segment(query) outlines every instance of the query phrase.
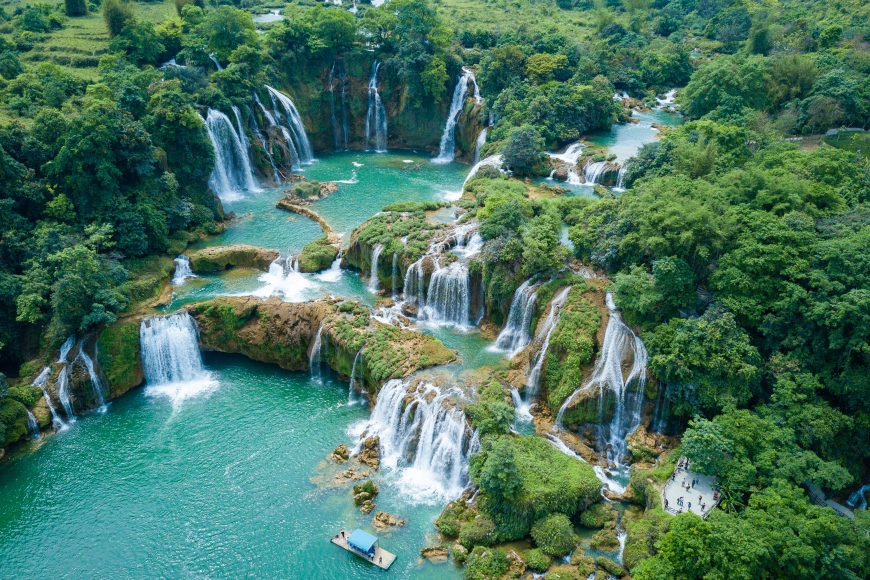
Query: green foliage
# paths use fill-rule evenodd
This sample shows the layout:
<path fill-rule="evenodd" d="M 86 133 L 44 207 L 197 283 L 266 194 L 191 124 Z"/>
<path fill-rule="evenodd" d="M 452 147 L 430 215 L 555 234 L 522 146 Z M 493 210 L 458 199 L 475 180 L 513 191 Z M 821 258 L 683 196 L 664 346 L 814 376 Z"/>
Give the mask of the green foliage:
<path fill-rule="evenodd" d="M 574 529 L 569 518 L 565 514 L 555 513 L 536 521 L 531 530 L 531 536 L 540 550 L 545 554 L 556 557 L 563 556 L 573 549 L 579 541 L 579 537 L 574 533 Z"/>
<path fill-rule="evenodd" d="M 504 434 L 508 434 L 512 423 L 515 417 L 515 410 L 512 404 L 508 403 L 509 397 L 497 380 L 493 380 L 485 386 L 479 389 L 479 396 L 478 401 L 467 406 L 465 410 L 475 428 L 480 436 Z"/>
<path fill-rule="evenodd" d="M 495 548 L 484 548 L 478 545 L 469 555 L 466 566 L 463 572 L 463 578 L 466 580 L 491 580 L 497 578 L 501 578 L 508 570 L 510 563 L 506 554 L 503 550 Z"/>
<path fill-rule="evenodd" d="M 65 12 L 66 16 L 71 17 L 85 16 L 87 13 L 87 3 L 83 0 L 65 0 Z"/>
<path fill-rule="evenodd" d="M 42 393 L 38 388 L 27 385 L 20 386 L 8 387 L 8 397 L 17 401 L 24 405 L 26 407 L 33 407 L 42 397 Z"/>
<path fill-rule="evenodd" d="M 538 175 L 544 172 L 546 165 L 541 151 L 542 147 L 542 142 L 533 128 L 527 126 L 514 129 L 510 134 L 503 152 L 503 164 L 512 170 L 517 176 Z"/>
<path fill-rule="evenodd" d="M 103 17 L 110 36 L 114 38 L 119 35 L 130 20 L 134 19 L 134 15 L 132 10 L 128 4 L 122 0 L 103 0 L 101 4 Z"/>
<path fill-rule="evenodd" d="M 338 253 L 338 248 L 330 244 L 327 238 L 324 236 L 305 245 L 298 258 L 299 268 L 300 272 L 317 272 L 329 267 L 335 259 Z"/>
<path fill-rule="evenodd" d="M 677 315 L 682 311 L 691 309 L 697 302 L 694 284 L 694 276 L 689 267 L 683 260 L 673 257 L 666 257 L 653 261 L 651 274 L 643 266 L 636 266 L 628 273 L 618 273 L 614 279 L 615 289 L 615 302 L 623 313 L 625 321 L 631 325 L 642 325 L 647 327 Z"/>
<path fill-rule="evenodd" d="M 504 540 L 521 538 L 530 532 L 532 523 L 554 513 L 561 513 L 570 516 L 592 504 L 601 486 L 590 467 L 559 452 L 542 439 L 534 437 L 502 436 L 495 438 L 484 438 L 481 454 L 473 456 L 471 463 L 472 478 L 481 489 L 480 507 L 482 512 L 492 518 L 499 537 Z"/>
<path fill-rule="evenodd" d="M 524 552 L 523 557 L 528 568 L 537 572 L 544 572 L 549 568 L 551 560 L 549 556 L 540 549 L 531 549 Z"/>

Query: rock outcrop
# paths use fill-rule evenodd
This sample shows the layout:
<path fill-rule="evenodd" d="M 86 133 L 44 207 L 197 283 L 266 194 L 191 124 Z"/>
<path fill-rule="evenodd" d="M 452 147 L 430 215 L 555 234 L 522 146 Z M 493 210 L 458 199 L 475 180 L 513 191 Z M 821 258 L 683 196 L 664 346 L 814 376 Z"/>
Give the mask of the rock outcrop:
<path fill-rule="evenodd" d="M 251 268 L 261 270 L 267 270 L 272 262 L 279 256 L 279 252 L 249 245 L 240 244 L 228 246 L 212 247 L 196 251 L 189 254 L 190 265 L 192 270 L 197 273 L 214 272 L 236 267 L 241 268 Z"/>

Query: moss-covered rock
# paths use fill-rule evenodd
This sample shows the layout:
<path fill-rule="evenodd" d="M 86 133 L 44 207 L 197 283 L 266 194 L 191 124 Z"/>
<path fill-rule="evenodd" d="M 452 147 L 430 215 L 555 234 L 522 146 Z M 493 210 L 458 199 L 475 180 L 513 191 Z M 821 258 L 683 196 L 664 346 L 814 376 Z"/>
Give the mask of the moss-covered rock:
<path fill-rule="evenodd" d="M 586 580 L 588 575 L 583 575 L 577 567 L 569 565 L 559 565 L 551 568 L 544 577 L 547 580 Z"/>
<path fill-rule="evenodd" d="M 550 557 L 541 550 L 536 548 L 528 550 L 523 554 L 527 567 L 532 570 L 538 572 L 544 572 L 549 568 L 551 560 Z"/>
<path fill-rule="evenodd" d="M 579 543 L 579 538 L 575 533 L 570 520 L 564 513 L 553 513 L 537 521 L 532 528 L 531 535 L 538 547 L 547 555 L 558 557 L 563 556 L 571 551 Z"/>
<path fill-rule="evenodd" d="M 617 513 L 612 508 L 609 503 L 599 502 L 590 507 L 582 512 L 578 519 L 580 525 L 586 528 L 593 529 L 609 528 L 613 526 L 617 518 Z"/>
<path fill-rule="evenodd" d="M 623 520 L 627 533 L 627 537 L 623 557 L 623 563 L 630 571 L 642 561 L 655 555 L 657 544 L 669 530 L 674 517 L 660 509 L 650 509 L 642 511 L 638 516 L 628 512 Z"/>
<path fill-rule="evenodd" d="M 98 361 L 108 382 L 109 398 L 115 398 L 144 382 L 144 371 L 142 365 L 139 332 L 140 322 L 139 318 L 127 318 L 119 320 L 101 331 L 98 338 Z"/>
<path fill-rule="evenodd" d="M 26 436 L 28 432 L 26 423 L 27 417 L 27 409 L 22 403 L 10 397 L 0 400 L 0 448 L 5 447 L 22 439 Z"/>
<path fill-rule="evenodd" d="M 624 568 L 606 557 L 601 556 L 596 559 L 596 564 L 610 574 L 619 578 L 625 577 L 627 573 Z"/>
<path fill-rule="evenodd" d="M 570 564 L 577 567 L 578 571 L 584 579 L 586 578 L 596 570 L 595 561 L 592 557 L 585 555 L 582 550 L 578 549 L 572 553 L 570 560 Z"/>
<path fill-rule="evenodd" d="M 324 236 L 305 245 L 298 259 L 299 269 L 302 272 L 309 273 L 318 272 L 327 268 L 332 264 L 338 253 L 338 247 L 329 243 L 328 237 Z"/>
<path fill-rule="evenodd" d="M 215 272 L 235 267 L 267 270 L 270 264 L 279 256 L 279 252 L 244 244 L 225 246 L 207 248 L 194 252 L 189 255 L 191 269 L 197 273 Z"/>
<path fill-rule="evenodd" d="M 603 529 L 595 534 L 591 540 L 590 545 L 593 549 L 600 550 L 612 550 L 620 547 L 616 530 L 611 528 L 612 529 Z"/>

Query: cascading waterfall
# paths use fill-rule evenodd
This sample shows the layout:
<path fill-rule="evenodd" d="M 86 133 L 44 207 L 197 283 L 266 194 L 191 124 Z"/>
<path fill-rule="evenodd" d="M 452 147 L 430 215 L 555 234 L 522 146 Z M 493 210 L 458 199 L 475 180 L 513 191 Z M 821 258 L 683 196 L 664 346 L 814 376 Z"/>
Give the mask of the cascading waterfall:
<path fill-rule="evenodd" d="M 518 287 L 513 296 L 506 325 L 498 336 L 494 344 L 495 348 L 506 352 L 508 358 L 512 358 L 527 346 L 531 340 L 529 333 L 529 328 L 536 304 L 537 296 L 536 289 L 530 278 Z"/>
<path fill-rule="evenodd" d="M 380 243 L 374 246 L 372 253 L 371 260 L 370 278 L 368 285 L 369 291 L 373 293 L 379 293 L 378 262 L 384 247 Z"/>
<path fill-rule="evenodd" d="M 647 352 L 641 339 L 622 321 L 621 316 L 613 301 L 612 294 L 608 293 L 606 299 L 609 314 L 609 318 L 602 346 L 590 379 L 568 397 L 560 409 L 556 421 L 557 425 L 561 425 L 564 414 L 570 404 L 581 391 L 598 388 L 599 416 L 603 415 L 606 390 L 612 391 L 615 396 L 615 409 L 613 417 L 609 425 L 598 424 L 599 445 L 606 454 L 608 462 L 618 467 L 622 465 L 622 459 L 627 451 L 625 437 L 631 434 L 640 424 L 640 413 L 643 402 L 643 393 L 646 376 Z M 623 372 L 623 362 L 630 361 L 631 367 L 627 377 Z M 634 393 L 629 392 L 629 386 L 636 382 Z"/>
<path fill-rule="evenodd" d="M 342 60 L 336 60 L 331 67 L 329 77 L 331 119 L 333 128 L 334 143 L 336 151 L 349 149 L 348 142 L 348 131 L 346 101 L 346 90 L 347 80 Z M 338 118 L 336 113 L 335 90 L 336 83 L 340 88 L 340 95 L 341 101 L 340 106 L 341 124 L 339 125 Z M 338 65 L 338 71 L 336 71 L 336 65 Z"/>
<path fill-rule="evenodd" d="M 585 180 L 585 185 L 591 186 L 597 184 L 604 174 L 607 164 L 605 161 L 589 163 L 585 168 L 584 174 Z"/>
<path fill-rule="evenodd" d="M 368 90 L 368 108 L 366 120 L 366 141 L 365 146 L 369 149 L 374 148 L 376 152 L 387 152 L 387 119 L 385 109 L 378 91 L 377 84 L 377 77 L 380 66 L 379 62 L 375 61 L 372 66 Z"/>
<path fill-rule="evenodd" d="M 475 147 L 473 159 L 473 162 L 475 165 L 480 162 L 480 154 L 482 147 L 486 144 L 487 131 L 486 127 L 481 130 L 478 136 L 475 143 Z"/>
<path fill-rule="evenodd" d="M 215 165 L 208 183 L 222 201 L 231 201 L 238 198 L 241 192 L 250 191 L 259 191 L 259 187 L 255 180 L 247 151 L 229 118 L 218 110 L 208 109 L 207 117 L 205 121 L 207 130 L 215 153 Z"/>
<path fill-rule="evenodd" d="M 253 292 L 252 295 L 264 298 L 275 295 L 280 295 L 286 302 L 301 302 L 305 300 L 306 292 L 318 286 L 310 278 L 299 272 L 298 257 L 292 256 L 280 256 L 271 263 L 267 272 L 260 275 L 259 279 L 264 285 L 259 289 Z"/>
<path fill-rule="evenodd" d="M 323 345 L 322 337 L 323 327 L 322 322 L 318 329 L 309 357 L 309 366 L 312 379 L 319 383 L 322 382 L 321 372 L 321 368 L 320 364 L 323 360 L 323 352 L 322 354 Z"/>
<path fill-rule="evenodd" d="M 181 311 L 168 316 L 157 316 L 145 319 L 140 324 L 140 340 L 144 372 L 147 386 L 146 393 L 151 396 L 166 396 L 176 405 L 187 399 L 213 389 L 218 384 L 204 368 L 197 340 L 196 323 L 187 311 Z"/>
<path fill-rule="evenodd" d="M 237 106 L 233 105 L 231 106 L 236 122 L 236 126 L 240 140 L 250 165 L 253 165 L 250 160 L 251 150 L 250 142 L 244 130 L 244 127 L 241 120 L 241 115 Z"/>
<path fill-rule="evenodd" d="M 44 399 L 48 407 L 53 426 L 58 430 L 66 428 L 67 426 L 60 418 L 52 402 L 49 394 L 47 388 L 48 379 L 51 375 L 51 371 L 50 367 L 45 367 L 36 378 L 31 385 L 38 388 L 42 391 Z"/>
<path fill-rule="evenodd" d="M 468 92 L 468 83 L 470 78 L 474 78 L 473 72 L 469 69 L 463 69 L 463 73 L 460 77 L 459 81 L 455 88 L 440 144 L 440 151 L 438 156 L 432 160 L 433 163 L 444 164 L 452 162 L 455 158 L 455 128 L 462 111 Z"/>
<path fill-rule="evenodd" d="M 439 268 L 432 274 L 426 297 L 426 305 L 419 310 L 419 319 L 437 323 L 465 327 L 470 326 L 470 304 L 471 298 L 469 274 L 468 268 L 458 260 L 445 267 Z"/>
<path fill-rule="evenodd" d="M 577 162 L 585 147 L 582 143 L 577 142 L 568 146 L 563 154 L 548 154 L 550 158 L 559 160 L 565 163 L 567 167 L 567 183 L 574 185 L 583 185 L 584 181 L 580 177 L 576 169 Z M 550 176 L 551 180 L 555 169 Z"/>
<path fill-rule="evenodd" d="M 853 508 L 862 510 L 866 510 L 868 505 L 867 502 L 866 495 L 870 490 L 870 484 L 866 484 L 851 494 L 847 500 L 847 505 Z"/>
<path fill-rule="evenodd" d="M 356 379 L 358 363 L 359 363 L 362 353 L 362 349 L 360 349 L 356 355 L 353 362 L 351 372 L 349 383 L 348 398 L 348 404 L 352 405 L 358 402 L 365 402 L 364 398 L 359 399 L 356 397 L 357 383 Z M 360 371 L 362 372 L 362 367 L 360 367 Z"/>
<path fill-rule="evenodd" d="M 337 254 L 335 259 L 328 269 L 316 275 L 316 278 L 324 282 L 334 283 L 341 279 L 342 276 L 341 263 L 343 253 L 340 250 Z"/>
<path fill-rule="evenodd" d="M 82 342 L 77 359 L 87 370 L 95 399 L 98 404 L 98 408 L 101 412 L 105 412 L 105 398 L 103 382 L 96 370 L 93 360 L 86 352 L 84 348 L 84 340 Z M 95 343 L 95 356 L 97 356 L 96 351 L 97 347 Z"/>
<path fill-rule="evenodd" d="M 399 270 L 398 267 L 398 257 L 397 253 L 393 253 L 392 259 L 391 280 L 391 292 L 393 297 L 397 297 L 398 279 Z"/>
<path fill-rule="evenodd" d="M 649 429 L 651 433 L 663 434 L 667 426 L 670 411 L 667 396 L 667 383 L 661 383 L 659 387 L 653 418 Z"/>
<path fill-rule="evenodd" d="M 212 61 L 215 65 L 218 71 L 220 71 L 224 70 L 214 54 L 215 53 L 210 53 L 208 56 Z"/>
<path fill-rule="evenodd" d="M 70 335 L 60 348 L 59 358 L 56 362 L 63 365 L 58 375 L 57 384 L 58 399 L 63 407 L 68 421 L 75 421 L 75 414 L 70 395 L 69 386 L 69 364 L 68 357 L 70 352 L 75 345 L 76 341 L 75 335 Z"/>
<path fill-rule="evenodd" d="M 352 437 L 379 435 L 381 448 L 381 464 L 391 470 L 402 470 L 398 484 L 406 495 L 419 502 L 433 502 L 456 497 L 468 483 L 468 458 L 479 449 L 479 438 L 467 423 L 463 412 L 450 399 L 462 396 L 457 390 L 444 391 L 429 383 L 422 383 L 411 389 L 412 379 L 394 379 L 387 382 L 378 393 L 377 401 L 370 418 L 351 427 L 349 431 Z"/>
<path fill-rule="evenodd" d="M 625 166 L 621 166 L 618 172 L 617 177 L 617 181 L 614 189 L 621 191 L 624 191 L 624 187 L 623 182 L 626 171 Z"/>
<path fill-rule="evenodd" d="M 473 96 L 476 104 L 482 104 L 483 100 L 480 91 L 479 87 L 476 81 L 476 78 L 472 69 L 463 66 L 463 72 L 468 75 L 474 87 Z"/>
<path fill-rule="evenodd" d="M 415 304 L 419 307 L 425 306 L 425 281 L 423 267 L 423 261 L 426 257 L 426 255 L 409 266 L 406 272 L 403 289 L 405 301 Z"/>
<path fill-rule="evenodd" d="M 264 87 L 269 91 L 272 98 L 278 100 L 282 105 L 284 109 L 288 127 L 292 134 L 295 147 L 299 157 L 299 162 L 303 164 L 309 164 L 313 162 L 314 158 L 311 146 L 300 115 L 294 104 L 290 98 L 268 85 Z M 277 107 L 275 107 L 276 118 L 279 125 L 282 119 L 278 114 Z"/>
<path fill-rule="evenodd" d="M 504 174 L 502 166 L 502 157 L 499 153 L 494 155 L 491 155 L 475 164 L 469 172 L 463 183 L 463 187 L 482 167 L 487 166 L 495 167 Z"/>
<path fill-rule="evenodd" d="M 552 299 L 548 313 L 544 320 L 539 324 L 536 332 L 535 341 L 541 344 L 531 360 L 532 368 L 527 379 L 524 391 L 524 397 L 520 398 L 515 388 L 512 394 L 519 417 L 530 421 L 531 417 L 529 410 L 533 401 L 540 389 L 540 379 L 543 366 L 549 346 L 551 336 L 557 325 L 561 311 L 567 301 L 571 287 L 569 286 L 561 291 Z M 521 404 L 517 405 L 517 400 L 520 400 Z"/>
<path fill-rule="evenodd" d="M 270 91 L 270 98 L 275 116 L 268 112 L 265 106 L 261 105 L 269 123 L 270 121 L 270 127 L 275 127 L 279 129 L 284 138 L 287 149 L 290 156 L 291 164 L 291 168 L 295 167 L 298 168 L 301 164 L 299 153 L 293 138 L 289 130 L 284 126 L 279 123 L 280 117 L 277 112 L 277 104 L 274 96 Z"/>
<path fill-rule="evenodd" d="M 187 279 L 197 277 L 193 272 L 191 268 L 189 258 L 183 255 L 179 255 L 174 261 L 175 265 L 176 265 L 172 280 L 172 285 L 180 285 Z"/>
<path fill-rule="evenodd" d="M 29 409 L 26 409 L 27 418 L 26 419 L 26 423 L 29 435 L 33 438 L 38 438 L 40 435 L 40 429 L 36 418 Z"/>
<path fill-rule="evenodd" d="M 270 163 L 275 183 L 280 184 L 282 180 L 278 172 L 267 136 L 260 130 L 256 117 L 251 110 L 246 107 L 248 111 L 249 122 L 253 131 L 261 145 Z M 259 101 L 259 97 L 254 93 L 255 100 L 262 108 L 262 104 Z"/>

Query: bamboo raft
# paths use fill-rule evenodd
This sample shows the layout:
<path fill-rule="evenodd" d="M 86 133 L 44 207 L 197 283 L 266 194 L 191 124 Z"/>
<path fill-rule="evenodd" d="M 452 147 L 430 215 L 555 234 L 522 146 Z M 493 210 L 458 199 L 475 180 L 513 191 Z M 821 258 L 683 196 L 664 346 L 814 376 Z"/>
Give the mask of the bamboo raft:
<path fill-rule="evenodd" d="M 334 536 L 330 541 L 334 544 L 359 557 L 385 570 L 387 570 L 395 560 L 396 556 L 376 545 L 377 539 L 364 532 L 361 533 L 374 541 L 371 542 L 371 549 L 368 553 L 355 547 L 348 541 L 350 537 L 344 529 Z M 360 530 L 356 530 L 354 533 L 362 532 Z"/>

